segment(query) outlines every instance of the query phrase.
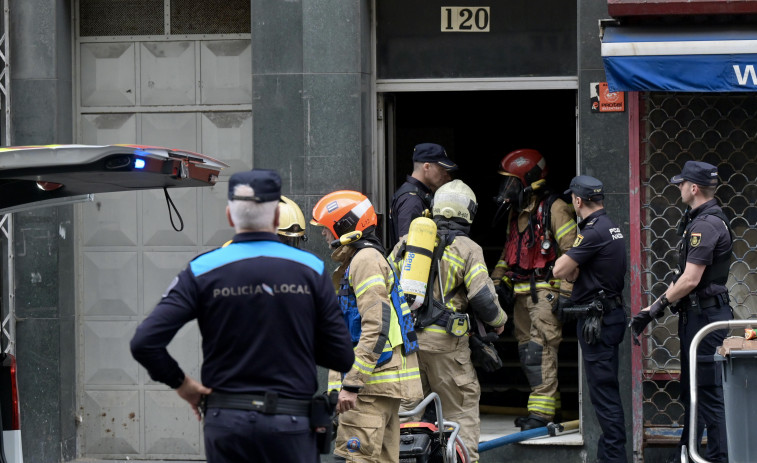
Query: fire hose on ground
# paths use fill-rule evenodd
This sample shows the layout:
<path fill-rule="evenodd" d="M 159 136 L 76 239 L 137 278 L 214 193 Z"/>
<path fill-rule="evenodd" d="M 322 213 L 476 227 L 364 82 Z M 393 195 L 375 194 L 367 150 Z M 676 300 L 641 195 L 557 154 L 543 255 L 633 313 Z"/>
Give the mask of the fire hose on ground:
<path fill-rule="evenodd" d="M 563 432 L 575 430 L 579 429 L 579 419 L 562 423 L 550 423 L 546 426 L 519 432 L 504 436 L 480 443 L 478 449 L 479 453 L 483 452 L 506 445 L 519 442 L 530 439 L 543 436 L 556 436 L 558 432 Z"/>

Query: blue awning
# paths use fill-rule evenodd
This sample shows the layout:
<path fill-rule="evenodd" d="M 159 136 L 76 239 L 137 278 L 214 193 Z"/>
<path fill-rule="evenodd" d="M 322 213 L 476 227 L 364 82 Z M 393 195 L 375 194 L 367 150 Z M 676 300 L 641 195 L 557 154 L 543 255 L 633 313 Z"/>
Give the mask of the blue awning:
<path fill-rule="evenodd" d="M 664 29 L 658 28 L 609 26 L 604 29 L 601 48 L 609 91 L 668 91 L 691 92 L 757 92 L 757 28 L 674 28 Z"/>

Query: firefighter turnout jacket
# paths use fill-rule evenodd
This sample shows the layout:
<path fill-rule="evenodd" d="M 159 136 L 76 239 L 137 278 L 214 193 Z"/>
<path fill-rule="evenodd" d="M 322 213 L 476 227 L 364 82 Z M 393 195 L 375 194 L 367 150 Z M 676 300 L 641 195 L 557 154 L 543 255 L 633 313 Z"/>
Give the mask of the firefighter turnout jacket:
<path fill-rule="evenodd" d="M 489 277 L 481 247 L 465 235 L 457 235 L 451 244 L 447 245 L 438 264 L 438 273 L 433 288 L 433 299 L 441 302 L 443 297 L 445 308 L 458 313 L 466 313 L 469 308 L 480 321 L 493 327 L 503 326 L 507 320 L 507 316 L 499 305 L 493 283 Z M 449 341 L 451 336 L 442 325 L 433 324 L 418 332 L 419 343 L 422 350 L 442 352 L 450 350 Z M 403 261 L 400 254 L 406 239 L 405 237 L 396 245 L 391 254 L 391 260 L 396 269 L 401 269 Z M 441 288 L 439 282 L 441 278 Z"/>
<path fill-rule="evenodd" d="M 424 393 L 436 392 L 440 396 L 445 418 L 461 424 L 460 437 L 466 445 L 472 461 L 478 461 L 477 447 L 480 435 L 480 420 L 479 411 L 480 387 L 475 369 L 472 363 L 468 335 L 459 336 L 449 333 L 446 326 L 451 313 L 445 312 L 443 316 L 435 322 L 418 331 L 419 354 Z M 453 313 L 472 312 L 478 320 L 493 327 L 503 326 L 508 317 L 499 305 L 494 286 L 488 274 L 481 247 L 464 234 L 457 234 L 451 244 L 446 246 L 438 263 L 438 273 L 433 285 L 433 300 L 441 302 L 443 298 L 445 308 Z M 402 268 L 403 250 L 407 237 L 404 237 L 393 250 L 390 259 L 397 268 Z M 424 305 L 418 311 L 429 310 Z"/>
<path fill-rule="evenodd" d="M 339 390 L 342 386 L 359 389 L 359 394 L 385 397 L 419 399 L 422 395 L 417 356 L 413 353 L 406 355 L 403 337 L 403 328 L 396 309 L 393 304 L 391 294 L 395 281 L 394 272 L 381 252 L 371 246 L 360 249 L 348 245 L 339 247 L 332 254 L 332 259 L 340 264 L 332 276 L 333 285 L 339 292 L 344 292 L 343 283 L 345 276 L 355 299 L 360 318 L 361 331 L 357 342 L 354 346 L 355 359 L 351 369 L 343 376 L 334 370 L 329 373 L 328 390 Z M 344 302 L 350 298 L 341 298 Z"/>
<path fill-rule="evenodd" d="M 511 278 L 515 295 L 532 293 L 531 275 L 534 275 L 535 290 L 544 289 L 559 290 L 566 295 L 570 295 L 572 284 L 551 277 L 550 269 L 557 257 L 572 247 L 576 237 L 576 226 L 575 215 L 571 205 L 559 198 L 550 201 L 544 197 L 540 198 L 534 197 L 529 205 L 520 213 L 511 212 L 508 222 L 507 239 L 501 255 L 490 278 L 498 283 L 506 275 Z M 544 221 L 547 207 L 549 207 L 548 224 Z"/>

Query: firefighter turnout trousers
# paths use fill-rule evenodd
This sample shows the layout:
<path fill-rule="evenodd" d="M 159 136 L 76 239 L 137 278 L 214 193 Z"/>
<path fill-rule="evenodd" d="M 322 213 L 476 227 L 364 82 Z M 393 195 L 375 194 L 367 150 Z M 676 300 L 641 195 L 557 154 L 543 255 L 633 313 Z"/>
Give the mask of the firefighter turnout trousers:
<path fill-rule="evenodd" d="M 557 304 L 558 290 L 536 288 L 537 302 L 534 303 L 530 294 L 517 294 L 514 306 L 514 334 L 518 342 L 518 349 L 521 366 L 529 382 L 531 391 L 528 402 L 528 411 L 549 421 L 553 420 L 558 404 L 558 385 L 557 374 L 559 346 L 562 340 L 562 326 L 552 312 L 553 304 Z"/>

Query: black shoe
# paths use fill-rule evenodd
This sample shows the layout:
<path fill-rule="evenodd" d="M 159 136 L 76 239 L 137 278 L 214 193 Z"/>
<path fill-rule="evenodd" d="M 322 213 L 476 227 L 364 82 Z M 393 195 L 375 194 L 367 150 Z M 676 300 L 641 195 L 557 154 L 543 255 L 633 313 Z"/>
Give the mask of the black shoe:
<path fill-rule="evenodd" d="M 528 416 L 519 416 L 521 417 L 516 417 L 514 421 L 514 425 L 517 427 L 521 427 L 524 422 L 528 419 Z"/>
<path fill-rule="evenodd" d="M 521 421 L 520 427 L 522 431 L 533 429 L 540 428 L 547 426 L 548 422 L 547 420 L 531 413 L 525 420 Z"/>

